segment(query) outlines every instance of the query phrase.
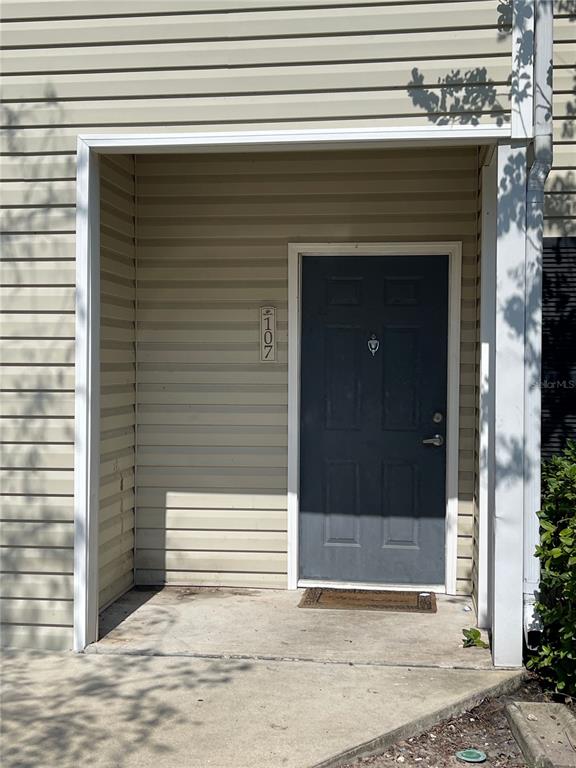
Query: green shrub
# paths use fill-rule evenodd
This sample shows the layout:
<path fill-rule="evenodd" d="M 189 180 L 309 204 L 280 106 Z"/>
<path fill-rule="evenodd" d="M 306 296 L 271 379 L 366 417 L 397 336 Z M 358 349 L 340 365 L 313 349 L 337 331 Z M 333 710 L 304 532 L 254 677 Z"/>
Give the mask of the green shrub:
<path fill-rule="evenodd" d="M 570 440 L 563 453 L 544 463 L 542 474 L 542 508 L 540 514 L 541 541 L 536 553 L 541 565 L 541 578 L 539 600 L 536 606 L 543 625 L 541 646 L 528 663 L 542 678 L 554 686 L 556 691 L 576 697 L 576 443 Z"/>

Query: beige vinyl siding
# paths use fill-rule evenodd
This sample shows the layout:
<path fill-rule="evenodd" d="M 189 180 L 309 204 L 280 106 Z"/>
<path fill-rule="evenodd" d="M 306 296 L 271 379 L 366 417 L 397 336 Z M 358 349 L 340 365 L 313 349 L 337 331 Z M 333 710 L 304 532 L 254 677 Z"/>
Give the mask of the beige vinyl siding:
<path fill-rule="evenodd" d="M 9 573 L 2 584 L 6 594 L 4 617 L 11 622 L 2 636 L 7 643 L 45 647 L 71 646 L 72 535 L 60 539 L 63 545 L 27 546 L 30 541 L 53 541 L 54 524 L 72 527 L 73 364 L 75 220 L 75 154 L 78 133 L 137 133 L 391 126 L 404 127 L 450 123 L 495 123 L 509 120 L 508 80 L 512 37 L 502 24 L 500 0 L 366 2 L 359 0 L 272 0 L 263 8 L 252 0 L 168 0 L 160 5 L 150 0 L 6 0 L 1 5 L 2 130 L 0 134 L 0 189 L 3 273 L 0 294 L 2 317 L 2 396 L 3 492 L 10 497 L 1 510 L 20 530 L 7 529 L 3 562 Z M 450 75 L 470 82 L 459 94 L 449 95 L 442 80 Z M 240 221 L 235 229 L 245 244 L 251 238 Z M 431 235 L 444 228 L 431 222 Z M 59 455 L 60 466 L 46 466 Z M 276 562 L 265 566 L 278 574 Z M 458 221 L 443 229 L 458 230 Z M 214 230 L 211 221 L 201 231 Z M 401 184 L 401 170 L 393 180 Z"/>
<path fill-rule="evenodd" d="M 576 10 L 565 3 L 556 2 L 554 24 L 554 151 L 553 168 L 547 180 L 545 207 L 546 212 L 545 235 L 552 237 L 576 237 Z"/>
<path fill-rule="evenodd" d="M 159 125 L 172 130 L 225 130 L 233 126 L 283 127 L 455 123 L 508 121 L 509 113 L 508 82 L 511 46 L 508 22 L 498 0 L 411 3 L 291 2 L 276 1 L 264 5 L 194 3 L 185 5 L 162 4 L 162 12 L 146 3 L 123 3 L 112 11 L 79 5 L 20 3 L 2 7 L 4 22 L 2 59 L 6 123 L 5 150 L 33 153 L 71 151 L 77 130 L 157 130 Z M 452 89 L 460 79 L 466 85 L 458 95 Z M 68 8 L 65 17 L 59 16 L 58 8 Z"/>
<path fill-rule="evenodd" d="M 1 641 L 4 646 L 29 646 L 56 649 L 71 646 L 73 613 L 73 502 L 74 378 L 74 291 L 73 228 L 63 227 L 57 248 L 50 248 L 41 230 L 43 215 L 35 210 L 35 196 L 42 183 L 32 163 L 28 163 L 28 184 L 4 183 L 1 189 L 5 230 L 0 261 L 0 464 L 0 590 Z"/>
<path fill-rule="evenodd" d="M 113 156 L 101 159 L 101 323 L 100 327 L 101 377 L 99 553 L 99 603 L 101 608 L 110 603 L 133 585 L 134 563 L 135 444 L 136 422 L 135 312 L 136 303 L 135 266 L 135 192 L 134 161 L 132 157 Z"/>
<path fill-rule="evenodd" d="M 244 156 L 137 156 L 138 412 L 136 581 L 285 587 L 286 583 L 287 381 L 287 243 L 317 241 L 461 240 L 463 244 L 460 494 L 458 591 L 470 593 L 472 560 L 473 435 L 475 410 L 477 150 L 294 153 Z M 258 330 L 259 306 L 269 304 L 278 307 L 278 364 L 259 364 Z"/>

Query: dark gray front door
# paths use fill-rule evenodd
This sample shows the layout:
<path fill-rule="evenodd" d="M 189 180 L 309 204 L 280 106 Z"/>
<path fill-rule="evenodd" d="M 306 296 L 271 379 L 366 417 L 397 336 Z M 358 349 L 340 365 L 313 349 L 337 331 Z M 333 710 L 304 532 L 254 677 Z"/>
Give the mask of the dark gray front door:
<path fill-rule="evenodd" d="M 445 473 L 445 447 L 422 443 L 438 434 L 443 442 L 446 436 L 446 407 L 448 256 L 325 257 L 303 257 L 302 282 L 300 529 L 300 577 L 305 579 L 404 584 L 444 584 Z"/>

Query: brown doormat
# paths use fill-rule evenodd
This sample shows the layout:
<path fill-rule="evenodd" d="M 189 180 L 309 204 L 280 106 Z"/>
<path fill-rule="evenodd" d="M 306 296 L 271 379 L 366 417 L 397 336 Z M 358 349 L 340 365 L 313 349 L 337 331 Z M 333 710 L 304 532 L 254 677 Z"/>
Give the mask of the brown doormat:
<path fill-rule="evenodd" d="M 437 609 L 435 592 L 385 591 L 378 591 L 354 589 L 307 588 L 298 607 L 343 610 L 366 610 L 429 613 L 436 613 Z"/>

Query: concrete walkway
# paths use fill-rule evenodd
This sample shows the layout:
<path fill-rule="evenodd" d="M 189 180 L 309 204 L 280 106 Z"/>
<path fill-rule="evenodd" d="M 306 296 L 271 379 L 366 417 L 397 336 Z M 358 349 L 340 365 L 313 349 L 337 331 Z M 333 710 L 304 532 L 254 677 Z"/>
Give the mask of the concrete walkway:
<path fill-rule="evenodd" d="M 419 668 L 337 663 L 216 659 L 138 655 L 5 653 L 3 663 L 1 766 L 5 768 L 204 768 L 307 768 L 314 766 L 336 766 L 341 758 L 368 751 L 419 731 L 488 694 L 515 685 L 517 672 L 488 670 Z"/>

